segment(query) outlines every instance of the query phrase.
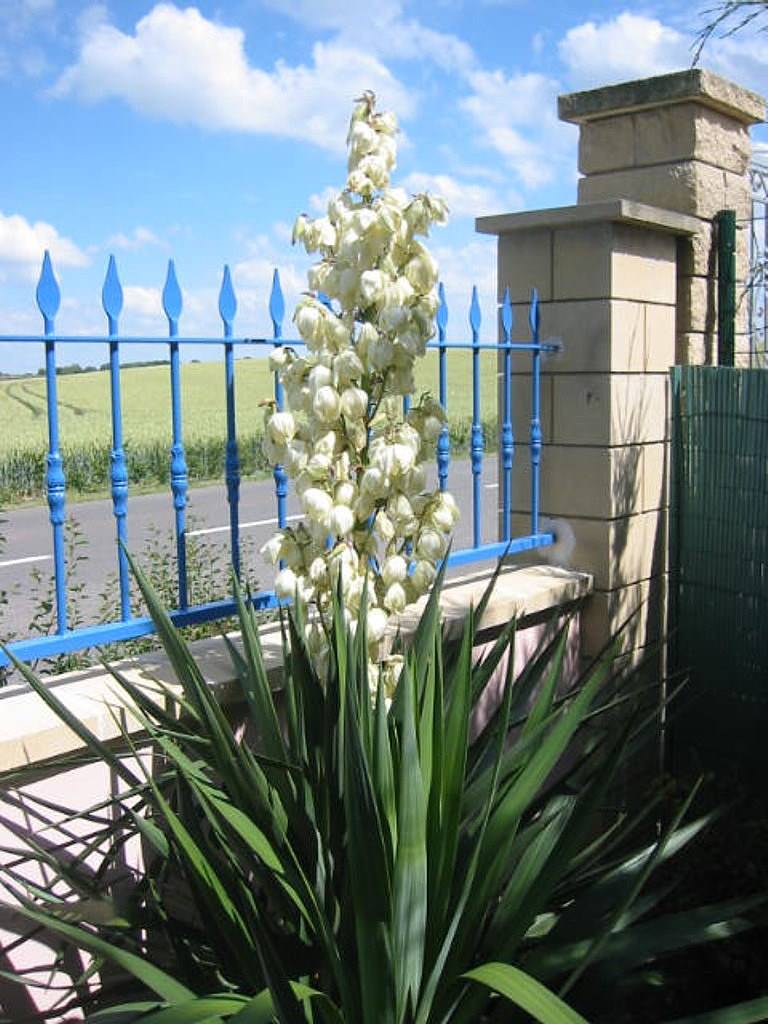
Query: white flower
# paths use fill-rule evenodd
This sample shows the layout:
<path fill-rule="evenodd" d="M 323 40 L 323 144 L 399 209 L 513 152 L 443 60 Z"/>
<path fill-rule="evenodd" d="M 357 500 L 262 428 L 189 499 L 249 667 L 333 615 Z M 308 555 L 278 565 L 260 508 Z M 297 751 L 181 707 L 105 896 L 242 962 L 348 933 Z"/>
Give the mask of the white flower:
<path fill-rule="evenodd" d="M 404 558 L 399 555 L 394 555 L 386 560 L 382 567 L 381 574 L 384 584 L 388 587 L 394 583 L 401 583 L 406 580 L 408 573 L 408 567 Z"/>
<path fill-rule="evenodd" d="M 385 593 L 383 601 L 384 607 L 393 613 L 399 613 L 404 609 L 407 603 L 407 598 L 405 590 L 401 583 L 395 582 L 388 587 Z"/>
<path fill-rule="evenodd" d="M 353 387 L 348 387 L 341 393 L 340 400 L 340 410 L 347 420 L 358 420 L 363 418 L 366 414 L 368 410 L 368 396 L 367 392 L 359 388 Z"/>
<path fill-rule="evenodd" d="M 295 597 L 297 587 L 297 578 L 294 572 L 289 568 L 285 568 L 279 572 L 275 580 L 275 594 L 280 599 L 286 599 Z"/>
<path fill-rule="evenodd" d="M 292 440 L 296 432 L 296 424 L 293 415 L 289 412 L 276 412 L 270 418 L 267 423 L 267 430 L 270 437 L 276 444 L 285 445 Z"/>
<path fill-rule="evenodd" d="M 410 578 L 415 590 L 420 594 L 425 593 L 432 585 L 436 577 L 436 570 L 431 562 L 424 560 L 419 560 L 416 563 Z"/>
<path fill-rule="evenodd" d="M 329 529 L 334 535 L 341 536 L 345 536 L 351 532 L 355 524 L 355 516 L 353 510 L 347 505 L 339 504 L 332 507 L 329 517 Z"/>
<path fill-rule="evenodd" d="M 283 540 L 283 534 L 278 532 L 265 543 L 259 550 L 260 554 L 267 560 L 274 565 L 280 558 Z"/>
<path fill-rule="evenodd" d="M 388 613 L 380 608 L 372 607 L 367 610 L 366 623 L 367 635 L 369 643 L 378 643 L 385 635 L 389 619 Z"/>
<path fill-rule="evenodd" d="M 388 542 L 394 538 L 395 534 L 394 526 L 388 516 L 383 511 L 379 510 L 374 521 L 374 528 L 376 532 L 383 541 Z"/>
<path fill-rule="evenodd" d="M 386 487 L 384 474 L 379 468 L 372 466 L 365 470 L 360 480 L 359 484 L 362 494 L 375 498 L 381 496 L 385 491 Z"/>
<path fill-rule="evenodd" d="M 363 272 L 360 276 L 360 292 L 363 299 L 367 304 L 377 304 L 384 298 L 386 281 L 383 272 L 379 270 L 369 270 Z"/>
<path fill-rule="evenodd" d="M 351 506 L 354 502 L 357 496 L 357 488 L 355 484 L 349 481 L 342 481 L 335 487 L 334 498 L 336 503 Z"/>
<path fill-rule="evenodd" d="M 308 384 L 313 397 L 319 388 L 325 386 L 332 385 L 333 381 L 333 375 L 330 368 L 322 364 L 318 364 L 311 369 L 308 376 Z"/>
<path fill-rule="evenodd" d="M 442 492 L 438 497 L 433 506 L 430 513 L 430 518 L 432 523 L 436 528 L 446 532 L 452 531 L 453 527 L 460 517 L 460 513 L 457 505 L 452 496 L 447 492 Z"/>
<path fill-rule="evenodd" d="M 364 373 L 364 368 L 362 363 L 356 352 L 352 348 L 347 348 L 341 352 L 334 358 L 333 367 L 333 372 L 336 383 L 342 383 L 347 384 L 356 380 L 360 380 Z"/>
<path fill-rule="evenodd" d="M 367 350 L 367 360 L 371 367 L 378 370 L 383 370 L 391 365 L 394 355 L 394 344 L 390 339 L 378 334 L 368 345 Z"/>
<path fill-rule="evenodd" d="M 416 254 L 410 259 L 405 268 L 405 275 L 412 286 L 417 292 L 427 293 L 436 285 L 438 276 L 437 266 L 433 258 L 423 246 L 416 244 Z"/>
<path fill-rule="evenodd" d="M 288 352 L 282 347 L 278 347 L 271 352 L 268 359 L 268 364 L 271 371 L 275 372 L 280 370 L 290 361 Z"/>
<path fill-rule="evenodd" d="M 443 557 L 446 549 L 445 541 L 442 534 L 433 529 L 428 528 L 421 531 L 418 538 L 416 546 L 416 552 L 419 557 L 426 559 L 434 563 Z"/>
<path fill-rule="evenodd" d="M 302 504 L 307 515 L 316 523 L 327 525 L 327 518 L 333 506 L 333 501 L 330 494 L 318 488 L 308 488 L 302 495 Z"/>
<path fill-rule="evenodd" d="M 339 418 L 340 412 L 340 397 L 337 391 L 330 385 L 319 387 L 315 394 L 312 407 L 315 414 L 319 419 L 328 422 L 333 422 Z"/>
<path fill-rule="evenodd" d="M 294 317 L 295 324 L 300 335 L 308 344 L 320 342 L 324 318 L 319 306 L 306 302 L 298 305 Z"/>

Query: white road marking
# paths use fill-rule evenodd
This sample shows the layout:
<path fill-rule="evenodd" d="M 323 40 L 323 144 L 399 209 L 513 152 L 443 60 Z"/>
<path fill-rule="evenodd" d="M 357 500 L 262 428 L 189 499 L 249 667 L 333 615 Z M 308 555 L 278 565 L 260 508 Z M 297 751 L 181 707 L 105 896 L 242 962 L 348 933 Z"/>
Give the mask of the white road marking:
<path fill-rule="evenodd" d="M 187 532 L 187 536 L 192 537 L 230 531 L 230 525 L 200 529 Z M 279 522 L 276 517 L 267 519 L 242 523 L 240 525 L 240 530 L 256 527 L 275 525 Z M 286 517 L 286 522 L 290 522 L 303 518 L 300 514 Z"/>
<path fill-rule="evenodd" d="M 23 558 L 0 562 L 0 568 L 10 567 L 19 565 L 51 560 L 53 556 L 51 555 L 42 555 L 38 556 L 31 556 Z"/>
<path fill-rule="evenodd" d="M 486 489 L 498 489 L 500 484 L 496 483 L 492 483 L 490 484 L 486 484 L 484 485 Z"/>

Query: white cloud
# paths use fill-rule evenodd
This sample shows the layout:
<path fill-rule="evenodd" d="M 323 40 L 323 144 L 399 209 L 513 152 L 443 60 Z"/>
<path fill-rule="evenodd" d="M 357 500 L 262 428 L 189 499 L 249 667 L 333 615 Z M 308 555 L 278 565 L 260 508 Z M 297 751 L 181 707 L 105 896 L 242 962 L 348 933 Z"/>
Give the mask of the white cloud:
<path fill-rule="evenodd" d="M 558 160 L 566 154 L 571 155 L 570 136 L 556 117 L 556 98 L 560 87 L 558 81 L 538 73 L 519 74 L 508 77 L 501 71 L 476 71 L 467 77 L 473 92 L 459 103 L 462 109 L 469 114 L 483 134 L 483 141 L 499 152 L 524 186 L 532 188 L 545 184 L 553 178 Z"/>
<path fill-rule="evenodd" d="M 406 177 L 400 184 L 412 193 L 428 191 L 443 197 L 447 202 L 451 218 L 473 217 L 485 214 L 502 212 L 513 206 L 519 205 L 521 201 L 519 196 L 507 194 L 504 198 L 494 189 L 489 186 L 460 180 L 447 174 L 431 174 L 415 172 Z"/>
<path fill-rule="evenodd" d="M 149 245 L 161 246 L 163 244 L 160 238 L 148 228 L 141 226 L 137 226 L 133 231 L 128 234 L 120 232 L 113 235 L 107 240 L 106 247 L 127 250 L 136 250 Z"/>
<path fill-rule="evenodd" d="M 768 63 L 766 59 L 766 33 L 754 29 L 731 37 L 712 40 L 705 49 L 700 62 L 704 67 L 709 68 L 745 87 L 752 89 L 764 95 L 768 92 Z"/>
<path fill-rule="evenodd" d="M 558 44 L 560 58 L 568 68 L 573 82 L 580 86 L 601 85 L 616 81 L 646 77 L 684 68 L 690 64 L 690 41 L 683 34 L 654 18 L 623 11 L 612 19 L 601 23 L 588 21 L 571 28 Z"/>
<path fill-rule="evenodd" d="M 426 59 L 447 71 L 466 72 L 476 65 L 477 61 L 471 46 L 454 34 L 435 31 L 415 19 L 403 17 L 403 4 L 395 0 L 381 0 L 367 8 L 363 17 L 351 16 L 348 0 L 268 0 L 270 6 L 306 26 L 337 32 L 336 43 L 363 49 L 380 57 L 409 60 Z"/>
<path fill-rule="evenodd" d="M 4 215 L 0 210 L 0 263 L 16 265 L 21 271 L 39 268 L 45 249 L 50 251 L 54 266 L 86 266 L 89 258 L 73 241 L 59 234 L 55 227 L 46 222 L 38 221 L 31 223 L 19 214 Z"/>
<path fill-rule="evenodd" d="M 135 34 L 126 34 L 108 23 L 98 22 L 87 28 L 77 62 L 65 70 L 54 87 L 54 96 L 73 95 L 90 103 L 117 97 L 143 113 L 180 123 L 194 124 L 210 130 L 266 133 L 309 141 L 335 152 L 342 146 L 351 99 L 366 88 L 373 88 L 385 106 L 406 117 L 413 111 L 413 100 L 408 91 L 375 56 L 348 45 L 318 43 L 313 47 L 311 64 L 291 66 L 280 60 L 271 72 L 249 64 L 245 51 L 243 30 L 207 20 L 195 7 L 180 9 L 169 3 L 159 3 L 136 24 Z"/>
<path fill-rule="evenodd" d="M 124 305 L 124 313 L 145 318 L 157 318 L 163 316 L 161 293 L 159 288 L 134 285 L 128 285 L 123 287 Z"/>

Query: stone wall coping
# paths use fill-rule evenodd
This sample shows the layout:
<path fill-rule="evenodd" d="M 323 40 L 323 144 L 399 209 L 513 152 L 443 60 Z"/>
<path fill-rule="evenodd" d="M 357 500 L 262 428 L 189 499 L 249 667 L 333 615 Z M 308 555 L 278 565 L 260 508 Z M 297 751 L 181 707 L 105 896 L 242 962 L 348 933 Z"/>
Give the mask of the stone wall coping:
<path fill-rule="evenodd" d="M 685 102 L 693 102 L 722 112 L 747 125 L 764 122 L 766 114 L 766 101 L 764 97 L 740 86 L 704 68 L 691 68 L 677 72 L 558 96 L 558 116 L 563 121 L 580 124 L 603 118 Z"/>
<path fill-rule="evenodd" d="M 0 775 L 31 764 L 39 764 L 44 771 L 47 762 L 82 749 L 78 738 L 26 683 L 8 685 L 0 694 Z M 519 567 L 511 565 L 502 570 L 480 628 L 491 629 L 516 617 L 520 620 L 566 605 L 590 594 L 593 588 L 592 575 L 550 566 Z M 46 680 L 61 702 L 103 741 L 118 740 L 123 729 L 130 733 L 139 731 L 113 677 L 99 665 Z M 224 704 L 235 702 L 239 696 L 227 644 L 220 637 L 191 642 L 190 647 L 204 676 Z M 485 569 L 447 581 L 440 601 L 444 620 L 452 628 L 464 620 L 470 607 L 478 604 L 493 570 Z M 162 652 L 153 652 L 114 665 L 127 679 L 151 692 L 158 681 L 174 685 L 175 676 L 168 660 Z M 277 623 L 263 627 L 261 634 L 266 668 L 276 688 L 280 685 L 282 662 L 281 632 Z M 406 609 L 392 627 L 406 636 L 414 631 L 426 598 Z M 229 638 L 237 646 L 240 634 L 232 634 Z"/>
<path fill-rule="evenodd" d="M 582 203 L 570 206 L 480 217 L 475 220 L 476 230 L 480 233 L 502 235 L 524 230 L 552 228 L 568 228 L 603 222 L 631 224 L 677 235 L 694 236 L 701 230 L 701 223 L 697 218 L 624 198 Z"/>

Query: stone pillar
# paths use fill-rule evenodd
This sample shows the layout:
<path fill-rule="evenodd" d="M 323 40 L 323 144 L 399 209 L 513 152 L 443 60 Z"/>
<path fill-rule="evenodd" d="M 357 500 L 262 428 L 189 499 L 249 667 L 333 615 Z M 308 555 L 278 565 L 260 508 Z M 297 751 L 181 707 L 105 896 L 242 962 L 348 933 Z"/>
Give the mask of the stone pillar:
<path fill-rule="evenodd" d="M 541 513 L 559 520 L 562 538 L 572 530 L 576 546 L 561 559 L 595 575 L 595 591 L 581 621 L 586 655 L 595 654 L 631 610 L 642 608 L 628 635 L 627 649 L 641 649 L 659 640 L 666 590 L 667 466 L 667 375 L 675 360 L 678 240 L 693 238 L 701 227 L 697 219 L 622 199 L 562 208 L 478 219 L 478 231 L 498 235 L 498 294 L 508 285 L 515 308 L 516 338 L 523 337 L 531 286 L 540 294 L 542 339 L 562 338 L 562 352 L 543 359 L 541 417 L 543 436 L 541 487 Z M 513 398 L 516 453 L 513 474 L 513 536 L 529 531 L 530 469 L 527 447 L 531 405 L 531 357 L 516 354 Z M 532 552 L 533 559 L 541 561 L 543 552 Z"/>
<path fill-rule="evenodd" d="M 748 221 L 751 211 L 751 192 L 747 173 L 752 154 L 748 127 L 765 119 L 765 99 L 702 68 L 565 95 L 558 98 L 559 118 L 580 125 L 578 202 L 582 204 L 614 198 L 631 199 L 697 218 L 698 231 L 680 241 L 678 256 L 678 323 L 674 363 L 711 363 L 717 360 L 717 289 L 713 218 L 722 209 L 735 209 L 737 221 L 737 297 L 743 300 L 738 304 L 736 350 L 738 357 L 748 351 L 743 285 L 748 267 Z"/>

